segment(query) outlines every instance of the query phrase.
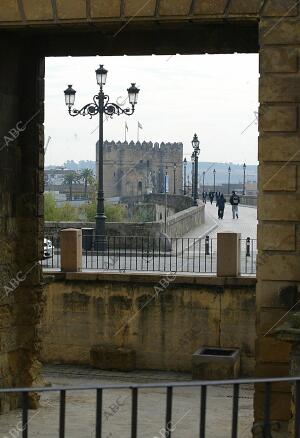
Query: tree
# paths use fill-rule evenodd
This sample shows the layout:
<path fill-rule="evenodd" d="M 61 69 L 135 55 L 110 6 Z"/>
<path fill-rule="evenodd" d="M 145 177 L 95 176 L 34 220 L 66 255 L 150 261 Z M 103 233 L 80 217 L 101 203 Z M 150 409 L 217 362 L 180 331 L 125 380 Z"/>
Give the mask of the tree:
<path fill-rule="evenodd" d="M 89 168 L 86 168 L 80 171 L 80 180 L 81 178 L 84 182 L 85 188 L 85 199 L 88 199 L 87 192 L 88 188 L 88 184 L 89 185 L 93 184 L 95 180 L 93 170 Z"/>
<path fill-rule="evenodd" d="M 69 186 L 70 200 L 71 202 L 72 200 L 72 192 L 73 184 L 79 181 L 79 176 L 77 172 L 75 171 L 70 171 L 69 173 L 65 175 L 64 180 L 64 184 L 68 185 Z"/>

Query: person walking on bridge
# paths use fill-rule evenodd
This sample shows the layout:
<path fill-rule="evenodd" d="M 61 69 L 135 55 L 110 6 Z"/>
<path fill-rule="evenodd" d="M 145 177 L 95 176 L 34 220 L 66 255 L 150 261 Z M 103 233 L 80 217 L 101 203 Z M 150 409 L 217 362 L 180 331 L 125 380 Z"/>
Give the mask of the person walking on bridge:
<path fill-rule="evenodd" d="M 235 192 L 236 191 L 232 191 L 232 194 L 230 198 L 230 202 L 232 206 L 232 211 L 233 219 L 237 218 L 237 220 L 239 216 L 239 212 L 238 207 L 240 202 L 240 198 L 239 197 Z"/>
<path fill-rule="evenodd" d="M 223 219 L 225 206 L 226 202 L 226 200 L 223 194 L 221 194 L 218 198 L 216 206 L 217 206 L 218 210 L 218 219 Z"/>

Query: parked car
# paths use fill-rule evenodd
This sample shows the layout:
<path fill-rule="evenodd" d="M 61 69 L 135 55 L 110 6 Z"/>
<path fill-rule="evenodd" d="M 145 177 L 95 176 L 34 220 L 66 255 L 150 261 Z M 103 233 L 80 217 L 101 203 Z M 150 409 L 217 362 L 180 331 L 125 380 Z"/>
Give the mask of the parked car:
<path fill-rule="evenodd" d="M 44 259 L 51 258 L 52 258 L 53 254 L 54 247 L 53 246 L 51 240 L 44 238 Z"/>

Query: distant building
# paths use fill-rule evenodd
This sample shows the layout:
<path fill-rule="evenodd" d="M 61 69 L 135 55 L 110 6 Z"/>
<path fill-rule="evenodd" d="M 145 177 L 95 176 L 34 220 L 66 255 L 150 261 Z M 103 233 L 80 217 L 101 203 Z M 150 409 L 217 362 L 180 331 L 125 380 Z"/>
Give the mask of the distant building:
<path fill-rule="evenodd" d="M 145 142 L 141 143 L 113 142 L 104 141 L 104 192 L 106 198 L 141 195 L 149 193 L 160 193 L 164 192 L 164 178 L 167 165 L 169 193 L 174 194 L 174 168 L 175 170 L 175 190 L 177 195 L 183 192 L 183 143 L 160 143 Z M 97 163 L 96 170 L 98 176 L 98 142 L 96 148 Z"/>

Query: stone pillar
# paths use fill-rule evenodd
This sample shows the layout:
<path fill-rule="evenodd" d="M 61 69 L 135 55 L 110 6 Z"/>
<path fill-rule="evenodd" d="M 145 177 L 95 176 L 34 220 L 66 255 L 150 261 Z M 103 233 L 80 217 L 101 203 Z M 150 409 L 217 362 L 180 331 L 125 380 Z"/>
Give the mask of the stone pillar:
<path fill-rule="evenodd" d="M 279 301 L 279 292 L 283 287 L 300 284 L 300 267 L 299 238 L 300 234 L 299 169 L 300 157 L 299 124 L 300 79 L 298 54 L 300 46 L 299 2 L 289 1 L 268 0 L 262 9 L 259 27 L 260 57 L 259 163 L 258 242 L 259 251 L 257 265 L 257 330 L 256 353 L 256 375 L 260 377 L 283 376 L 288 374 L 288 347 L 285 343 L 267 336 L 287 311 Z M 286 423 L 290 416 L 290 389 L 284 385 L 275 387 L 277 397 L 273 397 L 271 409 L 271 419 L 278 423 Z M 263 417 L 263 390 L 257 386 L 255 394 L 255 422 L 260 423 Z"/>
<path fill-rule="evenodd" d="M 29 386 L 40 384 L 39 379 L 40 364 L 38 358 L 40 344 L 36 329 L 40 319 L 42 305 L 41 268 L 39 262 L 42 253 L 43 231 L 43 140 L 44 60 L 33 52 L 35 44 L 25 37 L 3 36 L 0 41 L 0 53 L 2 60 L 0 64 L 0 111 L 1 115 L 0 132 L 0 237 L 1 245 L 0 262 L 1 266 L 0 275 L 1 290 L 0 315 L 4 330 L 1 335 L 0 348 L 1 385 L 5 387 L 22 386 Z M 0 411 L 16 407 L 17 399 L 13 396 L 0 399 Z M 37 398 L 32 395 L 31 406 L 35 406 Z"/>
<path fill-rule="evenodd" d="M 222 233 L 218 233 L 217 236 L 217 277 L 236 277 L 240 275 L 240 240 L 241 236 L 239 233 L 226 232 Z"/>
<path fill-rule="evenodd" d="M 82 268 L 82 229 L 65 229 L 60 232 L 61 259 L 61 272 L 80 272 Z"/>

